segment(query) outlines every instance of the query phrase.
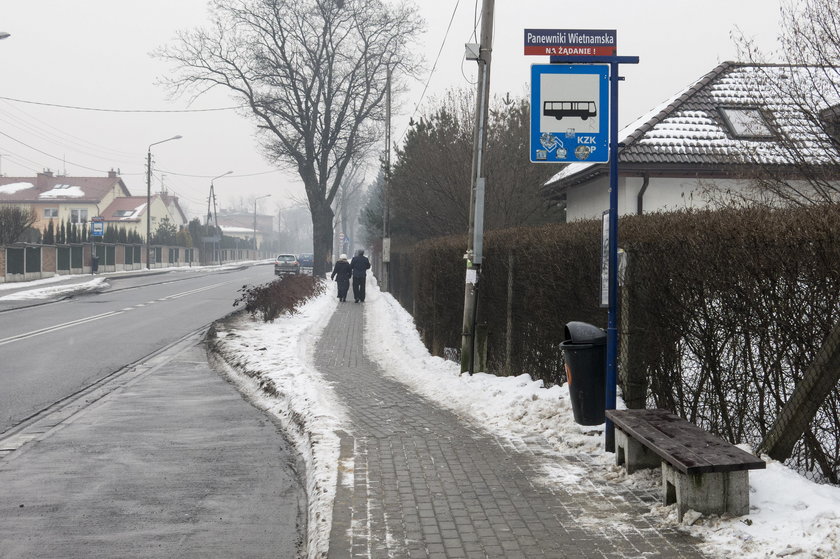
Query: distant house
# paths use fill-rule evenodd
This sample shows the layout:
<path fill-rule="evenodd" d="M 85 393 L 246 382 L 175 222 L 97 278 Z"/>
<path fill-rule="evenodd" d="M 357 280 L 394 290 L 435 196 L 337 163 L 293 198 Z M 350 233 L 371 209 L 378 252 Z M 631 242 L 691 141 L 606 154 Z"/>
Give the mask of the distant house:
<path fill-rule="evenodd" d="M 144 239 L 146 235 L 146 226 L 147 200 L 146 196 L 129 196 L 116 199 L 100 213 L 107 228 L 110 224 L 118 229 L 125 228 L 127 232 L 135 231 Z M 188 221 L 178 202 L 178 198 L 164 193 L 155 193 L 150 197 L 151 209 L 150 231 L 153 236 L 162 220 L 166 219 L 177 228 L 187 225 Z"/>
<path fill-rule="evenodd" d="M 106 177 L 72 177 L 56 175 L 48 171 L 39 174 L 35 177 L 0 177 L 0 203 L 32 208 L 38 217 L 33 227 L 42 232 L 52 220 L 55 227 L 66 221 L 77 224 L 88 223 L 92 217 L 103 217 L 106 226 L 111 225 L 124 228 L 128 231 L 135 231 L 144 239 L 146 235 L 146 223 L 147 201 L 146 196 L 132 196 L 124 182 L 115 171 L 110 171 Z M 176 198 L 165 193 L 156 193 L 151 198 L 151 230 L 153 235 L 162 219 L 167 218 L 177 227 L 187 225 L 187 219 Z"/>
<path fill-rule="evenodd" d="M 265 241 L 269 241 L 273 238 L 274 224 L 274 215 L 264 215 L 245 212 L 223 212 L 218 215 L 218 225 L 224 235 L 230 237 L 242 240 L 242 246 L 249 246 L 253 244 L 256 224 L 256 238 L 258 246 L 262 248 Z"/>
<path fill-rule="evenodd" d="M 118 198 L 130 196 L 128 189 L 116 172 L 110 171 L 106 177 L 71 177 L 56 175 L 46 170 L 35 177 L 0 177 L 0 203 L 31 208 L 36 212 L 37 220 L 32 226 L 42 232 L 52 220 L 57 227 L 59 222 L 86 223 Z"/>
<path fill-rule="evenodd" d="M 623 129 L 618 135 L 621 144 L 618 189 L 620 214 L 628 214 L 705 207 L 710 204 L 710 195 L 732 195 L 749 190 L 757 166 L 770 173 L 794 181 L 801 171 L 781 137 L 811 146 L 814 166 L 823 166 L 836 175 L 840 157 L 826 133 L 831 125 L 818 126 L 802 112 L 799 99 L 782 99 L 769 88 L 762 87 L 762 77 L 770 73 L 784 79 L 791 69 L 784 66 L 725 62 L 661 105 Z M 568 221 L 598 217 L 609 207 L 609 165 L 580 162 L 569 164 L 544 184 L 542 192 L 547 199 L 565 206 Z M 820 118 L 838 120 L 840 105 L 828 101 Z M 781 135 L 779 126 L 787 127 Z"/>

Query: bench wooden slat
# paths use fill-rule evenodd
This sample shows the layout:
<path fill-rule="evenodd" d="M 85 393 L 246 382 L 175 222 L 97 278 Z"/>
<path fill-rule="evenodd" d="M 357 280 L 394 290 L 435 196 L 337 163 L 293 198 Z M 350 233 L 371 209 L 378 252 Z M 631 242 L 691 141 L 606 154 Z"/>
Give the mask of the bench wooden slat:
<path fill-rule="evenodd" d="M 606 415 L 615 425 L 683 473 L 694 474 L 713 472 L 725 472 L 765 468 L 766 464 L 760 459 L 748 453 L 665 410 L 607 410 Z"/>

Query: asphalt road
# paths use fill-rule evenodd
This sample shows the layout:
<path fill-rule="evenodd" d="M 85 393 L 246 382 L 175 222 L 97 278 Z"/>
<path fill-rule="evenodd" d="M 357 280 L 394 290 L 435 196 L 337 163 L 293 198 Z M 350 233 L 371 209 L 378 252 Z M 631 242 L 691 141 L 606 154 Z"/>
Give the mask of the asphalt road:
<path fill-rule="evenodd" d="M 102 293 L 82 295 L 55 303 L 8 310 L 0 313 L 0 415 L 0 434 L 23 420 L 126 366 L 136 362 L 189 333 L 203 327 L 233 310 L 232 304 L 242 284 L 264 283 L 273 279 L 271 266 L 260 265 L 229 271 L 201 272 L 178 272 L 132 277 L 111 276 L 108 280 L 110 287 Z"/>
<path fill-rule="evenodd" d="M 0 374 L 4 409 L 4 424 L 12 426 L 0 435 L 0 558 L 156 558 L 217 557 L 292 558 L 306 556 L 306 503 L 301 462 L 271 418 L 243 399 L 235 387 L 208 365 L 200 328 L 229 312 L 239 286 L 272 280 L 271 267 L 261 266 L 236 271 L 153 276 L 113 282 L 110 291 L 59 302 L 0 313 Z"/>

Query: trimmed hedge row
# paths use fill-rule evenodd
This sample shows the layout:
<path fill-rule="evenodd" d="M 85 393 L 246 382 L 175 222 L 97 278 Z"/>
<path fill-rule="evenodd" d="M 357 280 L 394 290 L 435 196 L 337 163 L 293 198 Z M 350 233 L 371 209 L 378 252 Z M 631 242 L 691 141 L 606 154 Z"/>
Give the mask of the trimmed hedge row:
<path fill-rule="evenodd" d="M 620 376 L 626 393 L 643 388 L 640 405 L 665 407 L 735 442 L 760 443 L 840 315 L 840 205 L 781 210 L 763 208 L 681 212 L 622 217 L 619 243 L 628 253 L 627 279 L 622 291 Z M 575 319 L 606 327 L 606 310 L 599 307 L 600 220 L 487 233 L 479 302 L 479 321 L 488 324 L 488 367 L 497 374 L 529 373 L 550 383 L 563 382 L 562 341 L 564 324 Z M 460 348 L 464 285 L 466 237 L 451 237 L 419 243 L 414 252 L 415 320 L 429 348 L 440 356 L 446 347 Z M 840 469 L 840 394 L 836 389 L 825 403 L 791 459 L 801 471 L 816 472 L 819 478 L 837 482 Z"/>

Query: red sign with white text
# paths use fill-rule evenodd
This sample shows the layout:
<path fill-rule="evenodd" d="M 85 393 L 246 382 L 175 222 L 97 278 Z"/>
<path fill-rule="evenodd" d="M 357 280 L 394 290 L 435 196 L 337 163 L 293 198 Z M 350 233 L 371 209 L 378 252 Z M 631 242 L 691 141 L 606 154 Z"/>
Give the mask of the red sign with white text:
<path fill-rule="evenodd" d="M 616 30 L 569 30 L 547 29 L 524 29 L 524 55 L 560 56 L 615 56 L 617 52 Z"/>

